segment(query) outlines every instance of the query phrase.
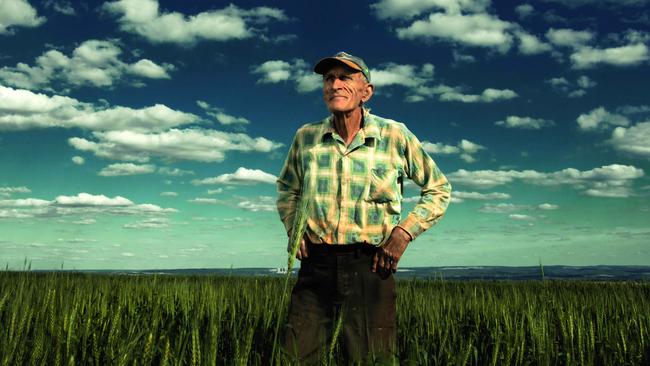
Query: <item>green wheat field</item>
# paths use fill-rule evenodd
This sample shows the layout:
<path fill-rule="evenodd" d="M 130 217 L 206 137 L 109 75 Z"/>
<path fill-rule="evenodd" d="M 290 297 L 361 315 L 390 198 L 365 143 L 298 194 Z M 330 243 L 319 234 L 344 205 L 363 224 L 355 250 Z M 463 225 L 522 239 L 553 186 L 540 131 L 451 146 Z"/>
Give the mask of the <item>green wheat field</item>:
<path fill-rule="evenodd" d="M 276 330 L 286 316 L 287 298 L 282 296 L 285 285 L 282 277 L 111 275 L 59 272 L 43 273 L 0 271 L 0 362 L 4 365 L 247 365 L 286 364 L 274 343 Z M 650 282 L 522 281 L 449 281 L 439 280 L 398 280 L 398 328 L 399 358 L 402 364 L 428 365 L 650 365 Z M 329 363 L 336 364 L 342 353 L 340 349 L 329 356 Z"/>

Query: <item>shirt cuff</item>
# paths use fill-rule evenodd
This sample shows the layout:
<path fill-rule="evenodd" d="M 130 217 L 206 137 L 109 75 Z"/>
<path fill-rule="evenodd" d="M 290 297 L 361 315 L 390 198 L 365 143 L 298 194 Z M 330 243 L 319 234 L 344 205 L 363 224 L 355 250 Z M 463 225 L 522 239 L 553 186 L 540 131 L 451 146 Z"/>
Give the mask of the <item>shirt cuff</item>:
<path fill-rule="evenodd" d="M 411 213 L 401 222 L 397 225 L 406 231 L 411 237 L 411 241 L 415 240 L 417 236 L 426 230 L 421 224 L 417 216 Z"/>

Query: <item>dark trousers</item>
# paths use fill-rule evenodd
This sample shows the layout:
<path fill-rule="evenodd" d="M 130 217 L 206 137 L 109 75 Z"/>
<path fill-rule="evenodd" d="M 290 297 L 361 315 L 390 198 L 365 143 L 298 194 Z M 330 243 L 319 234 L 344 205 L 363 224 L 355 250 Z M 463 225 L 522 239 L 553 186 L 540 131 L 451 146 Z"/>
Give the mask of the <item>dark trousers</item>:
<path fill-rule="evenodd" d="M 302 261 L 297 283 L 293 289 L 287 324 L 285 330 L 283 347 L 288 357 L 303 364 L 318 364 L 327 361 L 334 334 L 342 342 L 345 358 L 350 363 L 366 363 L 394 364 L 396 357 L 395 284 L 393 274 L 387 273 L 371 272 L 372 261 L 376 248 L 367 244 L 342 245 L 338 246 L 309 244 L 309 257 Z"/>

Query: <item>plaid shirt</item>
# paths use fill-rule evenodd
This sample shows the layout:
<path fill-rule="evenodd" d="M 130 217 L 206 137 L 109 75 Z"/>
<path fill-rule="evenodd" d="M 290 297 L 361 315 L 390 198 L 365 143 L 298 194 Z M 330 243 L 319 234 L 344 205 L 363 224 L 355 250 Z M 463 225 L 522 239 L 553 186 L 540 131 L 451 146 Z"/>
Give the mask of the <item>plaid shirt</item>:
<path fill-rule="evenodd" d="M 398 225 L 409 233 L 413 239 L 436 223 L 443 215 L 450 200 L 451 186 L 415 136 L 404 124 L 373 115 L 364 109 L 363 126 L 348 146 L 335 130 L 332 116 L 319 122 L 307 124 L 298 129 L 277 182 L 278 191 L 277 208 L 287 232 L 291 232 L 298 203 L 302 197 L 307 197 L 309 206 L 306 232 L 312 243 L 347 244 L 364 242 L 380 246 L 390 235 L 393 228 Z M 421 187 L 421 196 L 418 203 L 405 219 L 401 220 L 402 183 L 404 177 L 408 177 Z"/>

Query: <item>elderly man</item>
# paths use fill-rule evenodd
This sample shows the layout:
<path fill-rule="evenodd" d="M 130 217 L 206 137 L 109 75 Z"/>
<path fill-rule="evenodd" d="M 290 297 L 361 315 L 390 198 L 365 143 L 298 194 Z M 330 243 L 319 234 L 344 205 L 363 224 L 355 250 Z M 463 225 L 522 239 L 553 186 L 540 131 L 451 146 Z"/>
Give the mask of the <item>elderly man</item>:
<path fill-rule="evenodd" d="M 317 363 L 335 334 L 341 336 L 345 353 L 350 361 L 379 360 L 394 362 L 396 351 L 395 295 L 394 273 L 409 243 L 442 218 L 450 199 L 450 184 L 413 134 L 401 123 L 371 114 L 364 105 L 373 95 L 370 72 L 363 60 L 341 51 L 334 56 L 322 59 L 313 67 L 316 73 L 323 75 L 323 99 L 331 115 L 319 122 L 307 124 L 298 129 L 277 182 L 278 192 L 277 209 L 290 237 L 295 217 L 303 199 L 307 204 L 306 230 L 296 256 L 301 262 L 298 280 L 292 293 L 289 317 L 284 337 L 284 351 L 304 363 Z M 401 218 L 402 184 L 405 176 L 421 187 L 421 199 L 405 218 Z"/>

